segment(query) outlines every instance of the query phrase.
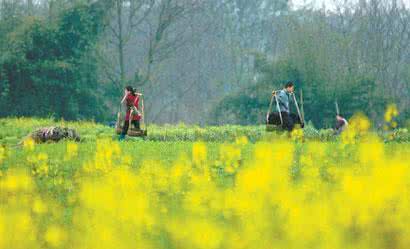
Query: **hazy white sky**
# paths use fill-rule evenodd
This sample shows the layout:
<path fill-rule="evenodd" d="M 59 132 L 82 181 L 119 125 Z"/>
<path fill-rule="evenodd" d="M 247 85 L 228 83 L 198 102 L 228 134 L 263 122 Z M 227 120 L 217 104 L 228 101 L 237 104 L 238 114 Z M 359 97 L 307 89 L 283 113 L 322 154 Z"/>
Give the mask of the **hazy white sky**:
<path fill-rule="evenodd" d="M 291 0 L 294 7 L 297 8 L 304 5 L 305 4 L 309 4 L 315 7 L 319 8 L 323 6 L 323 4 L 325 4 L 327 9 L 331 9 L 330 10 L 334 7 L 334 3 L 339 1 L 341 0 Z M 410 0 L 399 0 L 399 2 L 401 1 L 408 7 L 410 7 Z"/>
<path fill-rule="evenodd" d="M 293 7 L 296 8 L 300 7 L 304 5 L 308 5 L 320 8 L 321 6 L 322 8 L 323 4 L 326 4 L 326 7 L 332 9 L 332 8 L 334 4 L 334 0 L 291 0 L 292 2 Z"/>

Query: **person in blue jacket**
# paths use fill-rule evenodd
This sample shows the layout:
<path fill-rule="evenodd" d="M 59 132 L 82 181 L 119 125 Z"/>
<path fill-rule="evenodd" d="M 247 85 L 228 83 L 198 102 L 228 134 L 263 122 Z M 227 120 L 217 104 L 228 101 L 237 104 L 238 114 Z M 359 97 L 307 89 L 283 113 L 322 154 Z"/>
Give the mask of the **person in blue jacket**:
<path fill-rule="evenodd" d="M 288 131 L 292 131 L 293 130 L 296 123 L 297 123 L 301 124 L 303 129 L 303 125 L 301 121 L 298 116 L 290 112 L 290 103 L 294 101 L 291 95 L 295 93 L 294 92 L 295 86 L 293 82 L 289 81 L 285 85 L 283 89 L 279 91 L 273 91 L 272 94 L 275 95 L 278 100 L 279 104 L 279 108 L 281 113 L 283 124 L 282 122 L 282 127 Z"/>

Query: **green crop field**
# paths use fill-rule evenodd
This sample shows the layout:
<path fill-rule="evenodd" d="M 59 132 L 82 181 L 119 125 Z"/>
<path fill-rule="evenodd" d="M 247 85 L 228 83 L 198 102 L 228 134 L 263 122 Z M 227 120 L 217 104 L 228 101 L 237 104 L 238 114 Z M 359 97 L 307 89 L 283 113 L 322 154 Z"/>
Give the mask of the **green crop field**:
<path fill-rule="evenodd" d="M 213 126 L 204 127 L 181 125 L 166 125 L 162 126 L 152 125 L 148 126 L 148 136 L 143 140 L 150 141 L 179 142 L 184 141 L 194 142 L 198 141 L 222 143 L 227 142 L 233 142 L 240 137 L 245 137 L 251 142 L 255 142 L 263 140 L 270 140 L 274 137 L 280 137 L 285 138 L 288 134 L 278 133 L 266 133 L 264 125 L 254 126 L 241 126 L 237 125 Z M 113 128 L 92 122 L 74 122 L 54 121 L 50 119 L 42 119 L 10 118 L 8 119 L 0 119 L 0 144 L 10 146 L 18 144 L 23 138 L 35 129 L 47 126 L 65 126 L 75 128 L 80 134 L 83 141 L 86 142 L 96 141 L 98 139 L 115 139 L 116 136 Z M 304 130 L 303 138 L 306 140 L 315 141 L 338 142 L 339 138 L 333 135 L 333 131 L 330 129 L 317 130 L 309 124 Z M 379 132 L 378 135 L 384 142 L 410 142 L 410 134 L 407 129 L 398 129 L 388 132 Z M 128 138 L 127 141 L 140 141 L 140 138 Z"/>
<path fill-rule="evenodd" d="M 288 134 L 266 133 L 263 126 L 248 127 L 234 126 L 211 127 L 175 126 L 148 126 L 149 135 L 144 139 L 131 137 L 119 143 L 112 128 L 89 122 L 57 122 L 47 119 L 0 119 L 0 248 L 205 248 L 408 248 L 410 244 L 409 232 L 410 212 L 410 145 L 407 129 L 378 133 L 370 132 L 368 121 L 362 118 L 354 119 L 349 130 L 337 138 L 328 130 L 318 131 L 311 127 Z M 64 141 L 57 143 L 34 144 L 32 140 L 23 140 L 27 134 L 38 127 L 59 125 L 77 129 L 82 138 L 81 142 Z"/>

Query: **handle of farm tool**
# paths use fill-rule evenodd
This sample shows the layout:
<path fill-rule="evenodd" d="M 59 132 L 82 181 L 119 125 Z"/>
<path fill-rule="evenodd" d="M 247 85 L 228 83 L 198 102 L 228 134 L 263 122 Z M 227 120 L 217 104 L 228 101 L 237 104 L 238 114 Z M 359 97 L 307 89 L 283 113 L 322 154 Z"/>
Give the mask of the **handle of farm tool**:
<path fill-rule="evenodd" d="M 273 99 L 275 98 L 274 92 L 273 91 L 271 98 L 269 108 L 267 112 L 266 119 L 266 124 L 270 123 L 269 122 L 269 116 L 271 112 L 273 103 Z"/>
<path fill-rule="evenodd" d="M 303 96 L 303 92 L 301 89 L 300 93 L 301 111 L 301 116 L 304 123 L 305 112 L 304 114 L 304 105 Z"/>
<path fill-rule="evenodd" d="M 144 105 L 144 101 L 142 93 L 140 96 L 141 98 L 141 128 L 145 129 L 145 120 Z"/>
<path fill-rule="evenodd" d="M 336 113 L 336 115 L 340 115 L 339 104 L 338 106 L 337 98 L 335 101 Z"/>
<path fill-rule="evenodd" d="M 279 102 L 277 97 L 275 94 L 274 98 L 275 96 L 277 110 L 280 118 L 281 124 L 282 126 L 283 124 L 283 119 L 282 114 L 280 110 Z"/>
<path fill-rule="evenodd" d="M 301 114 L 298 104 L 297 100 L 295 96 L 295 94 L 292 94 L 294 101 L 298 114 L 300 120 L 303 125 L 304 121 L 301 115 Z"/>

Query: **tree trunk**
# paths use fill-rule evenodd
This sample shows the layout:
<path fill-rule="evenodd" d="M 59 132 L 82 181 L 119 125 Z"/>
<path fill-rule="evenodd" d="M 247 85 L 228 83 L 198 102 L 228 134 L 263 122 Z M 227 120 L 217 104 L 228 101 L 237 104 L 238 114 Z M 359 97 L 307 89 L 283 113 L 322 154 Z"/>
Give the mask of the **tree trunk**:
<path fill-rule="evenodd" d="M 33 1 L 31 0 L 27 0 L 27 12 L 29 16 L 33 15 L 34 13 L 34 8 Z"/>
<path fill-rule="evenodd" d="M 120 79 L 121 85 L 124 85 L 125 79 L 124 59 L 124 46 L 123 31 L 122 14 L 123 0 L 118 0 L 116 1 L 117 13 L 118 35 L 118 49 L 119 59 L 120 75 Z"/>

